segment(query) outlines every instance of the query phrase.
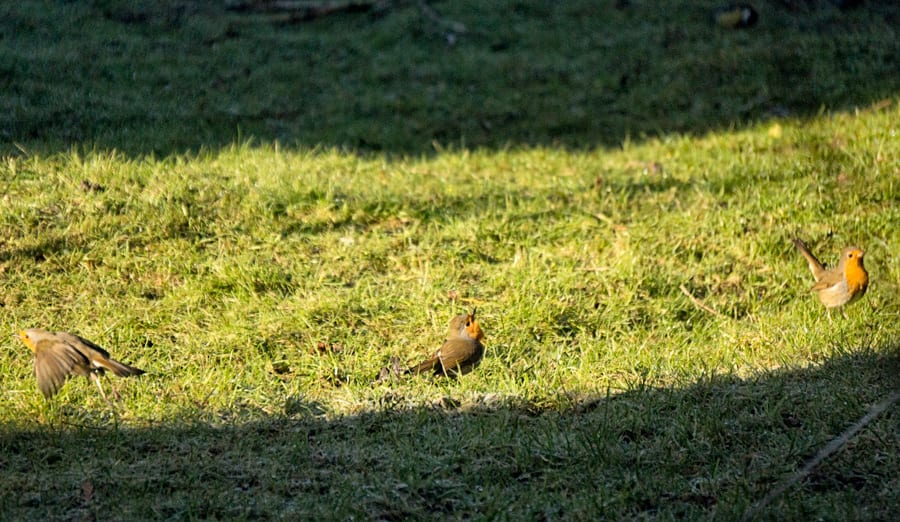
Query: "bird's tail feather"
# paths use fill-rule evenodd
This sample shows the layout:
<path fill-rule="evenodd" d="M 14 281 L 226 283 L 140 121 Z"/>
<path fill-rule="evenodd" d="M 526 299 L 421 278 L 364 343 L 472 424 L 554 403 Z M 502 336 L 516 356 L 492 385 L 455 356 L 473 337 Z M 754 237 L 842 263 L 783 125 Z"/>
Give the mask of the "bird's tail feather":
<path fill-rule="evenodd" d="M 822 273 L 826 271 L 825 267 L 822 264 L 811 252 L 802 240 L 798 238 L 794 238 L 793 243 L 806 260 L 812 273 L 817 281 L 820 279 Z"/>
<path fill-rule="evenodd" d="M 433 372 L 439 363 L 438 359 L 435 356 L 421 363 L 406 370 L 403 374 L 417 374 L 427 372 Z"/>
<path fill-rule="evenodd" d="M 125 364 L 110 358 L 102 361 L 97 361 L 99 365 L 110 371 L 120 377 L 137 376 L 146 373 L 142 370 Z"/>

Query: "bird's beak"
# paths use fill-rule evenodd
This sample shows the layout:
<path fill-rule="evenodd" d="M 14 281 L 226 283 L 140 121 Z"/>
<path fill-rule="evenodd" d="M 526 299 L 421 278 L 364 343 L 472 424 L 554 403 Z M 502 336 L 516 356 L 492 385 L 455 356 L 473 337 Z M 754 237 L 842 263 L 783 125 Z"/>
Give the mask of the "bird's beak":
<path fill-rule="evenodd" d="M 474 307 L 471 316 L 474 321 L 476 315 L 477 307 Z"/>

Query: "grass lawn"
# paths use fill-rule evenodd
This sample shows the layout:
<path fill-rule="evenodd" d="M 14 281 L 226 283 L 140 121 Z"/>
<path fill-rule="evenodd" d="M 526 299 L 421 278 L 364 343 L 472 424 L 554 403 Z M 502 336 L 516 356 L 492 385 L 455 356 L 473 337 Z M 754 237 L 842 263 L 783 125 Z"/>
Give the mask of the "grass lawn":
<path fill-rule="evenodd" d="M 226 2 L 11 2 L 0 7 L 0 311 L 8 333 L 0 343 L 0 516 L 11 520 L 284 519 L 735 519 L 900 385 L 900 5 L 872 0 L 843 12 L 828 2 L 757 2 L 760 24 L 749 30 L 723 30 L 710 22 L 715 2 L 539 2 L 434 2 L 441 17 L 466 25 L 456 33 L 411 2 L 394 2 L 385 12 L 342 14 L 287 24 L 268 14 L 225 10 Z M 900 417 L 895 403 L 810 474 L 757 513 L 759 519 L 888 520 L 900 517 Z M 12 333 L 30 327 L 72 331 L 148 373 L 136 379 L 106 379 L 121 397 L 110 407 L 88 379 L 73 379 L 49 402 L 36 389 L 30 352 Z M 455 381 L 404 376 L 373 382 L 394 357 L 411 366 L 441 345 L 451 316 L 478 307 L 487 353 L 479 369 Z M 864 247 L 871 283 L 866 297 L 830 319 L 809 289 L 812 275 L 789 241 L 797 234 L 828 264 L 850 243 Z"/>

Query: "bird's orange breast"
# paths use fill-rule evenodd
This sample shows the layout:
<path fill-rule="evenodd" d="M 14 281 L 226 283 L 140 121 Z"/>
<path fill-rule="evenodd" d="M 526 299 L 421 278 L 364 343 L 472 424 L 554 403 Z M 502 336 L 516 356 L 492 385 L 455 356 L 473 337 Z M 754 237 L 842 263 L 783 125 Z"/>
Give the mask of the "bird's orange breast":
<path fill-rule="evenodd" d="M 868 274 L 859 258 L 852 258 L 846 265 L 844 275 L 848 285 L 848 288 L 851 294 L 866 290 L 868 282 Z"/>
<path fill-rule="evenodd" d="M 477 321 L 472 321 L 470 325 L 466 329 L 470 337 L 475 340 L 480 341 L 485 336 L 479 325 Z"/>

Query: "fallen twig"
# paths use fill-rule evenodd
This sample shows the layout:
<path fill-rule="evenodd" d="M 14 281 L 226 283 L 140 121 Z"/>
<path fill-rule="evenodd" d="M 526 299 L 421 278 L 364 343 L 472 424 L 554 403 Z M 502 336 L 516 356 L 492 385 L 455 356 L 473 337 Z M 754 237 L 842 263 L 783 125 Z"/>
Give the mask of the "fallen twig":
<path fill-rule="evenodd" d="M 615 231 L 619 232 L 623 232 L 628 230 L 627 226 L 622 224 L 616 223 L 612 218 L 601 212 L 592 213 L 587 211 L 583 211 L 586 215 L 591 217 L 600 222 L 604 223 L 608 226 Z"/>
<path fill-rule="evenodd" d="M 750 507 L 741 518 L 742 521 L 752 520 L 763 508 L 793 485 L 810 474 L 824 460 L 843 446 L 862 429 L 870 423 L 900 398 L 900 389 L 893 391 L 890 395 L 877 404 L 862 418 L 836 438 L 831 441 L 816 454 L 813 458 L 806 462 L 802 468 L 790 476 L 783 480 L 762 499 Z"/>
<path fill-rule="evenodd" d="M 682 283 L 679 287 L 682 293 L 686 295 L 694 305 L 703 310 L 714 315 L 721 317 L 730 319 L 731 318 L 721 313 L 707 305 L 697 298 L 691 294 Z"/>

